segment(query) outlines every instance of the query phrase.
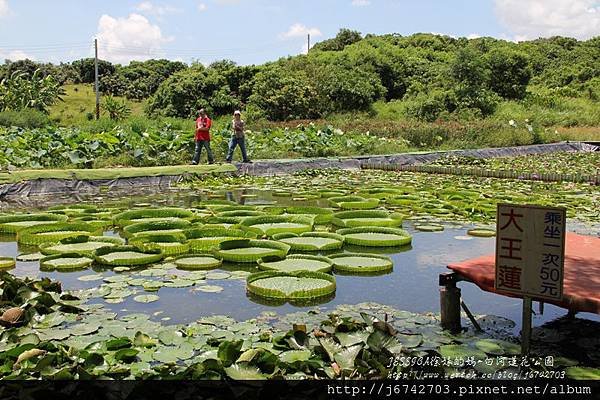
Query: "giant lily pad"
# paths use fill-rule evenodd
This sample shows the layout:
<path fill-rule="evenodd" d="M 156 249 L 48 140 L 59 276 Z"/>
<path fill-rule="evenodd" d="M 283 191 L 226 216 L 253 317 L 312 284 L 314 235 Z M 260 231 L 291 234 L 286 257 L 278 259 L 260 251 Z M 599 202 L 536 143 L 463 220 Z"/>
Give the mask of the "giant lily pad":
<path fill-rule="evenodd" d="M 252 274 L 247 278 L 247 287 L 248 291 L 256 295 L 263 297 L 279 299 L 307 299 L 328 296 L 336 291 L 335 278 L 325 273 L 304 271 L 300 272 L 289 272 L 267 271 L 258 273 Z"/>
<path fill-rule="evenodd" d="M 83 269 L 89 267 L 95 261 L 91 258 L 83 256 L 77 253 L 67 253 L 65 254 L 60 254 L 43 257 L 40 261 L 40 269 L 47 270 L 57 270 L 61 271 L 70 270 Z"/>
<path fill-rule="evenodd" d="M 306 232 L 299 235 L 292 233 L 282 233 L 274 235 L 273 238 L 290 246 L 291 250 L 298 251 L 323 251 L 340 249 L 343 245 L 344 237 L 338 234 L 326 232 Z"/>
<path fill-rule="evenodd" d="M 373 273 L 378 273 L 391 271 L 393 267 L 393 262 L 389 257 L 376 254 L 360 253 L 342 253 L 329 256 L 333 263 L 336 272 L 355 273 L 364 273 L 368 274 Z"/>
<path fill-rule="evenodd" d="M 263 270 L 271 270 L 284 272 L 301 271 L 328 272 L 332 270 L 332 263 L 329 258 L 309 255 L 290 255 L 283 259 L 276 257 L 266 258 L 258 260 L 259 268 Z"/>
<path fill-rule="evenodd" d="M 411 243 L 412 239 L 411 235 L 403 229 L 379 227 L 359 227 L 357 228 L 347 228 L 338 230 L 337 233 L 343 235 L 346 243 L 360 246 L 371 247 L 385 247 L 409 245 Z"/>
<path fill-rule="evenodd" d="M 256 262 L 261 258 L 269 256 L 278 256 L 282 257 L 286 255 L 289 250 L 289 246 L 283 243 L 267 240 L 233 240 L 222 242 L 219 246 L 219 250 L 215 250 L 214 252 L 216 256 L 226 261 L 242 263 L 252 263 Z"/>
<path fill-rule="evenodd" d="M 199 270 L 210 269 L 215 268 L 221 265 L 221 260 L 209 255 L 197 254 L 199 255 L 189 255 L 181 256 L 175 259 L 174 262 L 179 269 L 188 270 Z"/>
<path fill-rule="evenodd" d="M 96 262 L 106 265 L 119 266 L 144 265 L 160 261 L 163 257 L 161 250 L 144 250 L 134 246 L 115 246 L 113 247 L 105 247 L 95 250 L 95 258 Z"/>

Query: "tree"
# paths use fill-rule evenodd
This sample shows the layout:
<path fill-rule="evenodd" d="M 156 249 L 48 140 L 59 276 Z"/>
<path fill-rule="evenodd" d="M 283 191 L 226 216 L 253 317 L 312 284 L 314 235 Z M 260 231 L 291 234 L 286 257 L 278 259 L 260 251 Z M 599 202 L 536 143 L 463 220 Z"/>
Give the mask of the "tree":
<path fill-rule="evenodd" d="M 490 88 L 499 95 L 506 99 L 521 99 L 525 97 L 527 86 L 531 78 L 531 71 L 527 54 L 505 48 L 497 48 L 490 52 L 487 56 L 490 68 Z"/>
<path fill-rule="evenodd" d="M 199 108 L 206 108 L 209 113 L 216 115 L 223 115 L 231 113 L 239 106 L 239 99 L 231 95 L 231 91 L 227 84 L 225 77 L 214 70 L 204 68 L 202 65 L 196 65 L 190 68 L 176 72 L 163 82 L 155 93 L 150 99 L 146 110 L 148 114 L 155 114 L 185 118 L 193 117 Z"/>
<path fill-rule="evenodd" d="M 313 81 L 302 71 L 295 71 L 278 66 L 272 66 L 256 74 L 252 87 L 252 94 L 249 98 L 249 105 L 262 111 L 265 117 L 271 120 L 282 120 L 315 118 L 322 115 L 322 111 L 319 105 L 319 95 Z"/>
<path fill-rule="evenodd" d="M 75 83 L 94 83 L 95 79 L 95 62 L 94 58 L 87 58 L 78 60 L 72 62 L 72 66 L 77 73 L 77 79 Z M 115 72 L 115 66 L 111 63 L 107 61 L 103 60 L 99 60 L 98 65 L 99 75 L 104 76 L 109 75 Z"/>
<path fill-rule="evenodd" d="M 350 29 L 342 28 L 338 33 L 335 38 L 325 40 L 315 44 L 312 48 L 316 50 L 327 51 L 342 51 L 345 47 L 360 41 L 362 37 L 360 32 L 351 30 Z"/>
<path fill-rule="evenodd" d="M 481 54 L 472 48 L 466 47 L 458 50 L 454 59 L 449 66 L 449 73 L 450 81 L 457 103 L 455 108 L 464 109 L 476 109 L 480 111 L 482 115 L 489 115 L 494 111 L 498 101 L 496 94 L 488 89 L 488 85 L 490 77 L 490 71 L 488 66 Z"/>
<path fill-rule="evenodd" d="M 350 68 L 336 64 L 328 64 L 323 65 L 317 69 L 316 74 L 313 78 L 316 83 L 316 89 L 320 97 L 321 111 L 325 113 L 332 112 L 343 112 L 369 109 L 373 102 L 385 96 L 386 89 L 383 86 L 379 77 L 376 73 L 366 71 L 355 67 Z"/>

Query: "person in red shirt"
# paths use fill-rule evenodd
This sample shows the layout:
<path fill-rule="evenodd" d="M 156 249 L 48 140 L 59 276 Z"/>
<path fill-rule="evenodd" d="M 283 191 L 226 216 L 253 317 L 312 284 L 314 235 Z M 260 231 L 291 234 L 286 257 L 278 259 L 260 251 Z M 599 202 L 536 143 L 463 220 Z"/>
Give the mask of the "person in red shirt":
<path fill-rule="evenodd" d="M 198 110 L 199 116 L 196 120 L 195 141 L 195 151 L 194 156 L 192 161 L 192 165 L 197 165 L 200 159 L 201 151 L 204 146 L 207 152 L 208 164 L 213 164 L 214 160 L 210 145 L 210 130 L 212 122 L 210 118 L 207 115 L 204 109 Z"/>

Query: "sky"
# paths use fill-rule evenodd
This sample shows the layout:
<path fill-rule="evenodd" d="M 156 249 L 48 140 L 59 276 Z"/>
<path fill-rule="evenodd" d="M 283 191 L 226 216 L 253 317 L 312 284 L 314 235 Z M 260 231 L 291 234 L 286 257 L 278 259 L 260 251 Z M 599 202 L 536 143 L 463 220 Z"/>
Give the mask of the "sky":
<path fill-rule="evenodd" d="M 0 0 L 0 63 L 5 59 L 16 60 L 26 58 L 47 62 L 66 62 L 93 55 L 93 40 L 98 38 L 100 58 L 116 63 L 126 64 L 133 60 L 160 58 L 207 64 L 215 60 L 230 59 L 241 65 L 256 64 L 307 51 L 307 34 L 311 34 L 311 44 L 334 36 L 342 27 L 356 30 L 364 34 L 397 33 L 403 35 L 425 32 L 472 38 L 486 36 L 515 41 L 527 40 L 558 35 L 587 39 L 600 35 L 600 1 L 594 0 L 305 0 L 181 0 L 175 1 L 141 0 Z"/>

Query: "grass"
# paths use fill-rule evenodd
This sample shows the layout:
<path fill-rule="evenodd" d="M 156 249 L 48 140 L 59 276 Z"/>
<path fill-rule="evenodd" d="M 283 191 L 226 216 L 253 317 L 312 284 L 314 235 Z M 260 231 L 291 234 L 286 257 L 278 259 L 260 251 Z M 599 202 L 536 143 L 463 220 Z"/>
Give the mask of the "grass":
<path fill-rule="evenodd" d="M 56 103 L 50 110 L 50 119 L 59 125 L 64 126 L 72 126 L 85 124 L 90 120 L 88 116 L 95 117 L 95 94 L 93 89 L 93 85 L 85 84 L 70 84 L 63 86 L 65 93 L 63 99 L 64 101 Z M 116 99 L 125 101 L 132 112 L 131 116 L 139 115 L 143 115 L 145 103 L 132 101 L 125 98 L 116 97 Z M 101 117 L 105 116 L 102 112 L 102 96 L 101 99 Z"/>
<path fill-rule="evenodd" d="M 99 180 L 140 177 L 149 176 L 165 176 L 191 174 L 197 175 L 217 173 L 236 172 L 236 167 L 230 164 L 216 164 L 214 165 L 180 165 L 155 167 L 131 168 L 109 168 L 87 169 L 48 169 L 26 170 L 19 170 L 8 173 L 0 173 L 0 183 L 15 183 L 23 181 L 39 179 L 65 179 L 88 180 Z"/>
<path fill-rule="evenodd" d="M 306 143 L 296 145 L 294 136 L 285 141 L 276 130 L 285 127 L 293 129 L 301 125 L 313 124 L 318 127 L 330 125 L 343 131 L 351 138 L 350 143 L 354 143 L 368 133 L 383 140 L 370 142 L 369 146 L 327 143 L 322 144 L 332 156 L 346 156 L 372 154 L 388 154 L 419 150 L 443 150 L 472 148 L 512 146 L 563 141 L 600 141 L 600 109 L 592 99 L 562 97 L 532 86 L 530 95 L 524 101 L 504 101 L 499 104 L 494 114 L 485 118 L 477 118 L 467 115 L 446 115 L 434 122 L 419 121 L 407 116 L 406 108 L 410 101 L 376 102 L 370 111 L 329 115 L 324 119 L 276 122 L 247 119 L 247 127 L 253 131 L 248 137 L 248 146 L 251 158 L 297 158 L 306 157 Z M 193 119 L 154 117 L 144 115 L 145 103 L 123 99 L 131 109 L 131 115 L 123 121 L 112 121 L 104 115 L 100 120 L 88 119 L 94 108 L 95 97 L 92 85 L 66 85 L 64 101 L 53 106 L 50 113 L 50 119 L 60 126 L 75 126 L 86 132 L 97 133 L 109 131 L 118 126 L 129 133 L 158 132 L 166 126 L 192 138 L 194 127 Z M 222 131 L 230 121 L 229 115 L 213 118 L 213 150 L 217 157 L 224 157 L 230 133 Z M 95 160 L 94 167 L 109 167 L 115 165 L 136 165 L 130 158 L 119 155 L 108 159 L 100 158 Z M 173 162 L 181 162 L 176 156 Z M 318 146 L 311 142 L 310 148 Z"/>

